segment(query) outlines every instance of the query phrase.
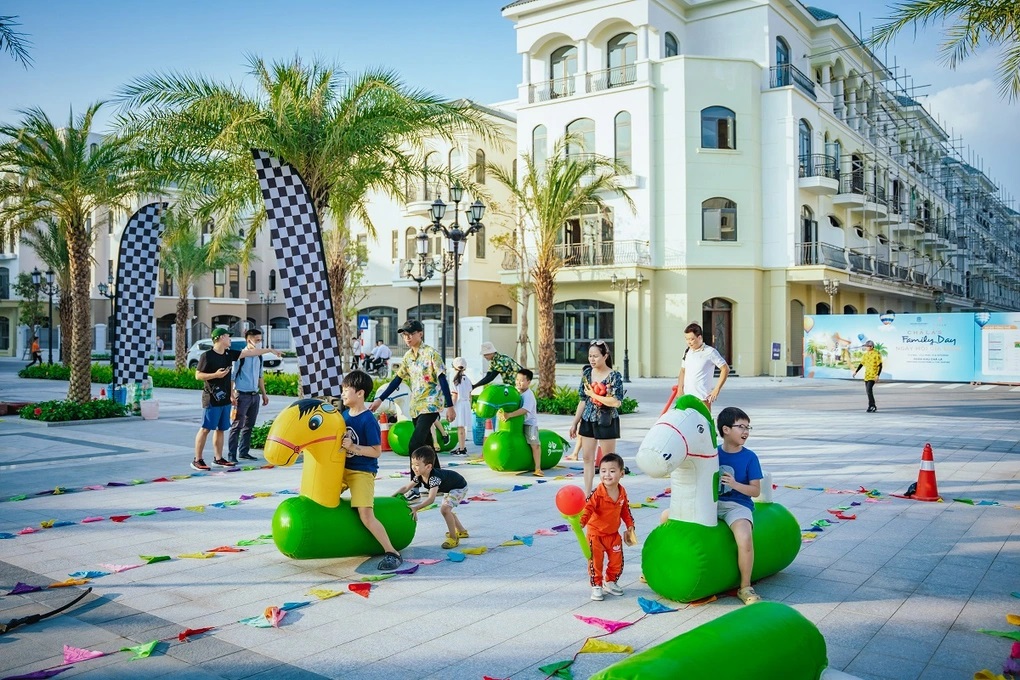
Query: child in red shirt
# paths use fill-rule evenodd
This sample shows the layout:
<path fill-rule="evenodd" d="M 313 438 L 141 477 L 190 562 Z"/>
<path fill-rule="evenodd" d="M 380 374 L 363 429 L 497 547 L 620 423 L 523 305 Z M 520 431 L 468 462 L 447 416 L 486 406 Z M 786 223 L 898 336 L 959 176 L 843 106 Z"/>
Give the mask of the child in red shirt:
<path fill-rule="evenodd" d="M 633 519 L 625 490 L 619 483 L 624 473 L 624 462 L 618 454 L 612 453 L 603 456 L 599 469 L 600 483 L 588 499 L 580 520 L 581 526 L 587 526 L 587 534 L 592 556 L 588 563 L 592 589 L 591 600 L 602 601 L 604 591 L 617 596 L 623 596 L 623 591 L 617 583 L 624 564 L 621 537 L 619 533 L 621 520 L 627 527 L 624 539 L 631 547 L 637 542 Z M 609 558 L 604 580 L 602 572 L 604 556 Z"/>

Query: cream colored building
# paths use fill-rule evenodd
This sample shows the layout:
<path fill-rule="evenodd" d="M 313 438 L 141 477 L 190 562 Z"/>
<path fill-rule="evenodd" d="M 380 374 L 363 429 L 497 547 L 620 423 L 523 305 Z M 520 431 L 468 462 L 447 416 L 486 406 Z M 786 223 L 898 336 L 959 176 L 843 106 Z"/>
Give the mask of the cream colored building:
<path fill-rule="evenodd" d="M 623 182 L 638 207 L 633 214 L 617 197 L 606 214 L 582 216 L 564 226 L 555 318 L 559 360 L 565 364 L 582 363 L 591 339 L 611 340 L 618 366 L 628 345 L 632 376 L 672 376 L 679 370 L 684 326 L 696 321 L 739 374 L 799 373 L 802 365 L 802 316 L 813 313 L 849 313 L 1020 308 L 1020 223 L 999 199 L 993 182 L 957 157 L 945 132 L 837 16 L 793 1 L 522 0 L 506 5 L 502 14 L 514 23 L 522 68 L 516 107 L 519 153 L 543 156 L 567 130 L 585 138 L 584 150 L 623 160 L 633 169 Z M 644 279 L 639 289 L 628 294 L 611 285 L 614 274 L 620 281 Z M 774 365 L 769 361 L 773 342 L 782 344 L 782 360 Z M 504 272 L 504 284 L 517 280 L 514 271 Z"/>

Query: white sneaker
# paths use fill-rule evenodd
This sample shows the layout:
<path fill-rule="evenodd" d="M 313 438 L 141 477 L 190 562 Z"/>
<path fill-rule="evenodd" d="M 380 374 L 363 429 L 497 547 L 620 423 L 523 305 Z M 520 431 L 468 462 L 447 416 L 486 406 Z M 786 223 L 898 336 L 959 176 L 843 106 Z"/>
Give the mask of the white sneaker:
<path fill-rule="evenodd" d="M 601 586 L 597 586 L 592 587 L 591 600 L 597 601 L 601 601 L 604 599 L 603 590 Z"/>
<path fill-rule="evenodd" d="M 603 587 L 603 590 L 608 593 L 615 596 L 622 596 L 624 593 L 623 589 L 619 586 L 617 582 L 612 581 L 610 582 L 606 582 Z"/>

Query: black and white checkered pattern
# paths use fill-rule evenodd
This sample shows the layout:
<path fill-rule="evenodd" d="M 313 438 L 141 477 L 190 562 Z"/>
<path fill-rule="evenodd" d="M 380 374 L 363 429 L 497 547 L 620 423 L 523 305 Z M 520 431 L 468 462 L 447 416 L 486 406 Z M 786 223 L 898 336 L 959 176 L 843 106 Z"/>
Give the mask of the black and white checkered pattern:
<path fill-rule="evenodd" d="M 304 182 L 293 167 L 261 150 L 252 150 L 269 221 L 271 242 L 275 250 L 292 333 L 297 351 L 300 376 L 300 397 L 329 395 L 339 396 L 343 374 L 341 353 L 336 334 L 335 321 L 319 222 Z"/>
<path fill-rule="evenodd" d="M 161 213 L 168 205 L 164 202 L 155 202 L 142 207 L 131 216 L 120 240 L 116 278 L 116 340 L 114 344 L 116 375 L 117 382 L 127 384 L 140 382 L 147 377 L 148 357 L 154 332 L 154 306 L 159 268 L 159 247 L 164 226 L 160 220 Z"/>

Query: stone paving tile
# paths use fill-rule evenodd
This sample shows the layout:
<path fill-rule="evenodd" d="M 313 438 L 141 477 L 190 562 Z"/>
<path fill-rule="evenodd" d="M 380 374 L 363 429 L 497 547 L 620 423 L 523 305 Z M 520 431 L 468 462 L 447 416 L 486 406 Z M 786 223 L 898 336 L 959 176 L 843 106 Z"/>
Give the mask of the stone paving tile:
<path fill-rule="evenodd" d="M 858 676 L 865 680 L 875 679 L 904 680 L 916 680 L 919 676 L 922 669 L 917 662 L 898 657 L 875 652 L 863 651 L 855 657 L 853 661 L 845 667 L 844 671 Z"/>

